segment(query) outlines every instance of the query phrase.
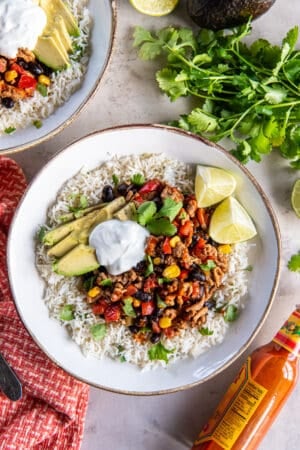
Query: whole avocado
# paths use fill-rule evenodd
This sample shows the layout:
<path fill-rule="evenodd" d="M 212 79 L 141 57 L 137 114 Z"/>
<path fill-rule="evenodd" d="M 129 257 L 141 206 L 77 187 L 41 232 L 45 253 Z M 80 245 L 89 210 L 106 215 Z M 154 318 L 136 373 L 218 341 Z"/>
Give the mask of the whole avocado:
<path fill-rule="evenodd" d="M 187 0 L 187 12 L 194 22 L 201 27 L 216 30 L 233 27 L 246 22 L 250 16 L 254 19 L 266 12 L 275 2 L 275 0 Z"/>

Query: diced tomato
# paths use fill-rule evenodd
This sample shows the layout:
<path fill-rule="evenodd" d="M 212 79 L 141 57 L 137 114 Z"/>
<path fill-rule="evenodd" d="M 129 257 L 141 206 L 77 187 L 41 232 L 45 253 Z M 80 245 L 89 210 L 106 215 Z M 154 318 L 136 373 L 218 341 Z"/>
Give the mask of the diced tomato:
<path fill-rule="evenodd" d="M 193 254 L 198 257 L 202 256 L 201 255 L 201 253 L 206 244 L 206 240 L 203 238 L 199 238 L 197 242 L 193 248 Z"/>
<path fill-rule="evenodd" d="M 162 246 L 162 250 L 164 254 L 172 254 L 172 249 L 170 243 L 170 239 L 168 236 L 164 241 Z"/>
<path fill-rule="evenodd" d="M 180 226 L 179 231 L 179 235 L 186 237 L 193 233 L 193 222 L 189 220 Z"/>
<path fill-rule="evenodd" d="M 162 331 L 164 335 L 168 338 L 173 338 L 175 335 L 175 331 L 173 327 L 169 327 L 162 330 Z"/>
<path fill-rule="evenodd" d="M 133 285 L 129 285 L 126 290 L 126 296 L 131 296 L 135 294 L 136 293 L 138 289 Z"/>
<path fill-rule="evenodd" d="M 106 309 L 104 313 L 104 318 L 106 322 L 116 322 L 120 319 L 121 313 L 120 309 L 118 305 L 109 305 Z"/>
<path fill-rule="evenodd" d="M 139 204 L 139 203 L 143 203 L 145 201 L 139 193 L 140 192 L 136 192 L 132 198 L 133 201 Z"/>
<path fill-rule="evenodd" d="M 104 300 L 100 300 L 92 306 L 92 312 L 96 315 L 103 315 L 108 306 L 107 302 Z"/>
<path fill-rule="evenodd" d="M 152 180 L 147 181 L 138 191 L 140 195 L 146 194 L 154 191 L 159 189 L 158 188 L 162 185 L 161 184 L 160 180 L 156 179 L 152 179 Z"/>
<path fill-rule="evenodd" d="M 36 79 L 33 77 L 28 75 L 22 74 L 19 80 L 18 84 L 18 88 L 23 89 L 28 89 L 32 88 L 33 89 L 36 87 L 37 83 Z"/>
<path fill-rule="evenodd" d="M 14 70 L 19 74 L 21 75 L 26 73 L 25 69 L 20 66 L 19 64 L 15 63 L 14 63 L 10 65 L 9 70 Z"/>
<path fill-rule="evenodd" d="M 187 277 L 188 279 L 189 271 L 185 269 L 182 269 L 180 273 L 179 278 L 181 280 L 185 280 Z"/>
<path fill-rule="evenodd" d="M 156 278 L 152 276 L 150 276 L 144 281 L 144 285 L 143 288 L 145 292 L 151 292 L 154 288 L 158 286 L 158 283 Z"/>
<path fill-rule="evenodd" d="M 155 307 L 154 302 L 152 299 L 151 301 L 143 302 L 141 304 L 141 312 L 143 316 L 147 316 L 152 314 L 153 312 Z"/>

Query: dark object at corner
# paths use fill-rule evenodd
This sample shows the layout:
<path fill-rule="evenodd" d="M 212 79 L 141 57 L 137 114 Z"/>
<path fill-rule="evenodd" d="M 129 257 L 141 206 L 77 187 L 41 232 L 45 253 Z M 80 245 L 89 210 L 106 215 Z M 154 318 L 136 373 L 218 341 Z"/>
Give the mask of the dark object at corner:
<path fill-rule="evenodd" d="M 237 26 L 246 22 L 251 17 L 254 19 L 260 16 L 270 9 L 276 0 L 187 0 L 187 12 L 194 22 L 202 28 L 217 30 Z"/>

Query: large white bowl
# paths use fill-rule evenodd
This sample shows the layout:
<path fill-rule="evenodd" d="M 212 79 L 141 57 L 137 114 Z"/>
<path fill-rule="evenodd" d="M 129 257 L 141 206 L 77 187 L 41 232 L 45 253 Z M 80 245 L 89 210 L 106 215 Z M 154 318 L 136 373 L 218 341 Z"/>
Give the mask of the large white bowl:
<path fill-rule="evenodd" d="M 116 15 L 114 4 L 111 0 L 89 0 L 88 6 L 92 19 L 91 42 L 90 41 L 91 51 L 87 71 L 81 86 L 68 100 L 58 108 L 47 118 L 43 120 L 43 126 L 38 129 L 33 126 L 17 130 L 13 135 L 0 135 L 0 154 L 11 153 L 26 149 L 42 142 L 58 133 L 73 121 L 93 94 L 98 86 L 108 62 L 109 57 L 111 53 L 114 35 Z"/>
<path fill-rule="evenodd" d="M 124 393 L 144 394 L 163 393 L 185 388 L 204 381 L 213 376 L 232 363 L 251 342 L 261 327 L 271 307 L 278 281 L 280 253 L 280 240 L 277 222 L 268 200 L 253 176 L 229 154 L 221 148 L 208 143 L 195 136 L 173 128 L 149 125 L 137 125 L 109 129 L 88 136 L 74 143 L 56 155 L 41 171 L 32 182 L 25 194 L 14 217 L 10 232 L 8 246 L 8 263 L 9 277 L 16 306 L 22 320 L 32 337 L 46 354 L 61 367 L 78 378 L 94 386 Z M 237 196 L 241 203 L 245 206 L 255 222 L 258 232 L 252 257 L 253 271 L 251 272 L 247 305 L 237 321 L 233 323 L 223 343 L 213 348 L 195 359 L 191 358 L 172 364 L 168 367 L 148 372 L 142 372 L 135 366 L 106 359 L 85 358 L 79 348 L 69 337 L 65 329 L 56 321 L 49 318 L 47 308 L 42 300 L 44 284 L 35 267 L 35 236 L 39 225 L 45 223 L 47 207 L 54 202 L 58 191 L 64 182 L 78 172 L 82 167 L 93 168 L 114 155 L 138 154 L 145 152 L 163 152 L 172 157 L 191 163 L 198 163 L 222 167 L 233 172 L 238 181 Z"/>

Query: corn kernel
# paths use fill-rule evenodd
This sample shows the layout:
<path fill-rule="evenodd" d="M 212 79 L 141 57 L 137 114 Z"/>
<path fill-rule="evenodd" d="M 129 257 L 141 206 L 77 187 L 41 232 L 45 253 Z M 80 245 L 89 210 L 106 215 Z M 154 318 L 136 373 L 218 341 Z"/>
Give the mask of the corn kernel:
<path fill-rule="evenodd" d="M 173 264 L 165 268 L 162 274 L 162 277 L 171 279 L 176 278 L 179 276 L 181 271 L 180 270 L 179 266 L 175 264 Z"/>
<path fill-rule="evenodd" d="M 140 306 L 141 302 L 140 300 L 136 299 L 134 299 L 133 302 L 133 306 L 137 308 L 138 307 Z"/>
<path fill-rule="evenodd" d="M 5 73 L 4 77 L 6 82 L 10 82 L 16 79 L 18 75 L 18 73 L 14 70 L 10 70 L 6 72 Z"/>
<path fill-rule="evenodd" d="M 181 241 L 180 237 L 176 235 L 175 237 L 174 235 L 174 237 L 170 239 L 170 246 L 173 248 L 175 248 L 177 244 L 177 243 Z"/>
<path fill-rule="evenodd" d="M 44 85 L 49 86 L 51 82 L 49 77 L 45 75 L 41 74 L 38 78 L 38 82 Z"/>
<path fill-rule="evenodd" d="M 165 329 L 165 328 L 169 328 L 171 326 L 172 322 L 173 321 L 169 318 L 167 317 L 163 317 L 159 319 L 159 324 L 160 328 Z"/>
<path fill-rule="evenodd" d="M 156 257 L 153 259 L 153 263 L 156 265 L 159 265 L 161 262 L 161 258 L 160 257 Z"/>
<path fill-rule="evenodd" d="M 99 293 L 100 295 L 101 289 L 97 286 L 96 286 L 92 288 L 88 291 L 88 296 L 92 298 L 95 298 Z"/>
<path fill-rule="evenodd" d="M 232 249 L 230 245 L 228 244 L 225 244 L 218 246 L 218 249 L 221 253 L 226 254 L 230 254 L 232 251 Z"/>

